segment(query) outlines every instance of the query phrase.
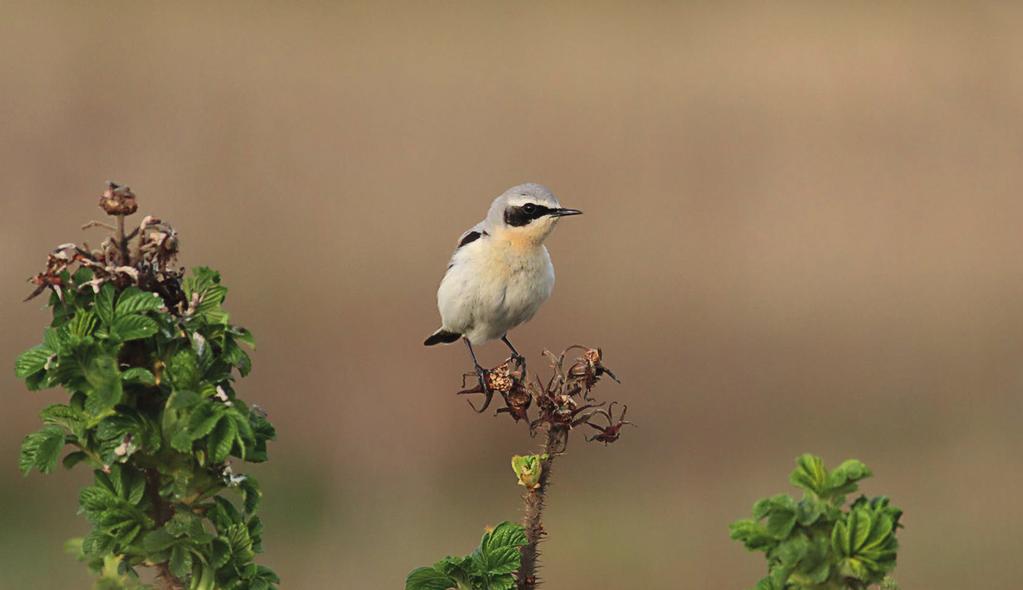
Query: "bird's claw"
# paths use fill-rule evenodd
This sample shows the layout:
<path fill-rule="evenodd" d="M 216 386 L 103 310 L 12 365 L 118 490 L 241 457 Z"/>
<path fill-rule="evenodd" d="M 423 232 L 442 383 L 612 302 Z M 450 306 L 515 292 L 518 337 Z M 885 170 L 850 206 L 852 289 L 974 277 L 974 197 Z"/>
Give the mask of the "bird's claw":
<path fill-rule="evenodd" d="M 493 396 L 493 392 L 490 388 L 487 379 L 489 371 L 477 364 L 474 369 L 478 379 L 481 392 L 485 395 L 484 403 L 478 408 L 473 404 L 471 400 L 467 400 L 471 408 L 478 413 L 482 413 L 486 411 L 492 400 Z"/>

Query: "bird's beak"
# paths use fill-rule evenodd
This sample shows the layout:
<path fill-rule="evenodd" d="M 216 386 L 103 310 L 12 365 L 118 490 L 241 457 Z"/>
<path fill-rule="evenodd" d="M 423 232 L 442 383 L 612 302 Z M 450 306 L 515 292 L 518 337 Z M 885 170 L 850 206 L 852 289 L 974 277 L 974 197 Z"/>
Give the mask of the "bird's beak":
<path fill-rule="evenodd" d="M 579 215 L 583 213 L 582 211 L 576 209 L 562 208 L 552 209 L 551 214 L 556 217 Z"/>

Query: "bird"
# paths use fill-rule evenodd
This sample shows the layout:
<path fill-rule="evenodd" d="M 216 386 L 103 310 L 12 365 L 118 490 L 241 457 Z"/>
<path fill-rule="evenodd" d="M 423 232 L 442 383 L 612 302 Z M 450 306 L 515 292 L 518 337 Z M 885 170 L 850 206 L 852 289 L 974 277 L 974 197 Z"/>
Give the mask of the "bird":
<path fill-rule="evenodd" d="M 449 344 L 462 340 L 468 349 L 482 390 L 489 392 L 485 377 L 487 372 L 478 362 L 473 346 L 499 339 L 511 350 L 512 359 L 525 362 L 508 338 L 509 331 L 531 319 L 552 293 L 555 277 L 552 261 L 544 242 L 562 217 L 580 215 L 583 211 L 563 207 L 549 188 L 537 183 L 526 183 L 509 188 L 492 202 L 484 220 L 461 234 L 437 293 L 437 300 L 442 326 L 425 340 L 424 345 Z"/>

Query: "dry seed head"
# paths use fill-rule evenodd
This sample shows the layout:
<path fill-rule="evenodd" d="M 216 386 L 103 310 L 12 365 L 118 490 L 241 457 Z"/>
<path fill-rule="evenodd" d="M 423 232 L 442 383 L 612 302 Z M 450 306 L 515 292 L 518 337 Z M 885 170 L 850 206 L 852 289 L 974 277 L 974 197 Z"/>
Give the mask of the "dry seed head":
<path fill-rule="evenodd" d="M 99 201 L 99 205 L 108 215 L 117 216 L 123 216 L 130 215 L 136 212 L 138 207 L 135 195 L 129 187 L 119 185 L 113 182 L 108 182 L 108 187 L 101 196 Z"/>

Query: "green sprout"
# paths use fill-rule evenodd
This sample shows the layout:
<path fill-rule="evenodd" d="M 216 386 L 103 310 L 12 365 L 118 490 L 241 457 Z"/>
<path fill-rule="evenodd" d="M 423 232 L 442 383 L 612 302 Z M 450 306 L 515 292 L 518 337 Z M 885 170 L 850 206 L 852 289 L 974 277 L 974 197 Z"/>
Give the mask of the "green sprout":
<path fill-rule="evenodd" d="M 513 456 L 511 462 L 512 468 L 518 479 L 518 484 L 530 489 L 535 489 L 539 487 L 542 470 L 542 465 L 550 456 L 546 454 L 539 455 Z"/>

